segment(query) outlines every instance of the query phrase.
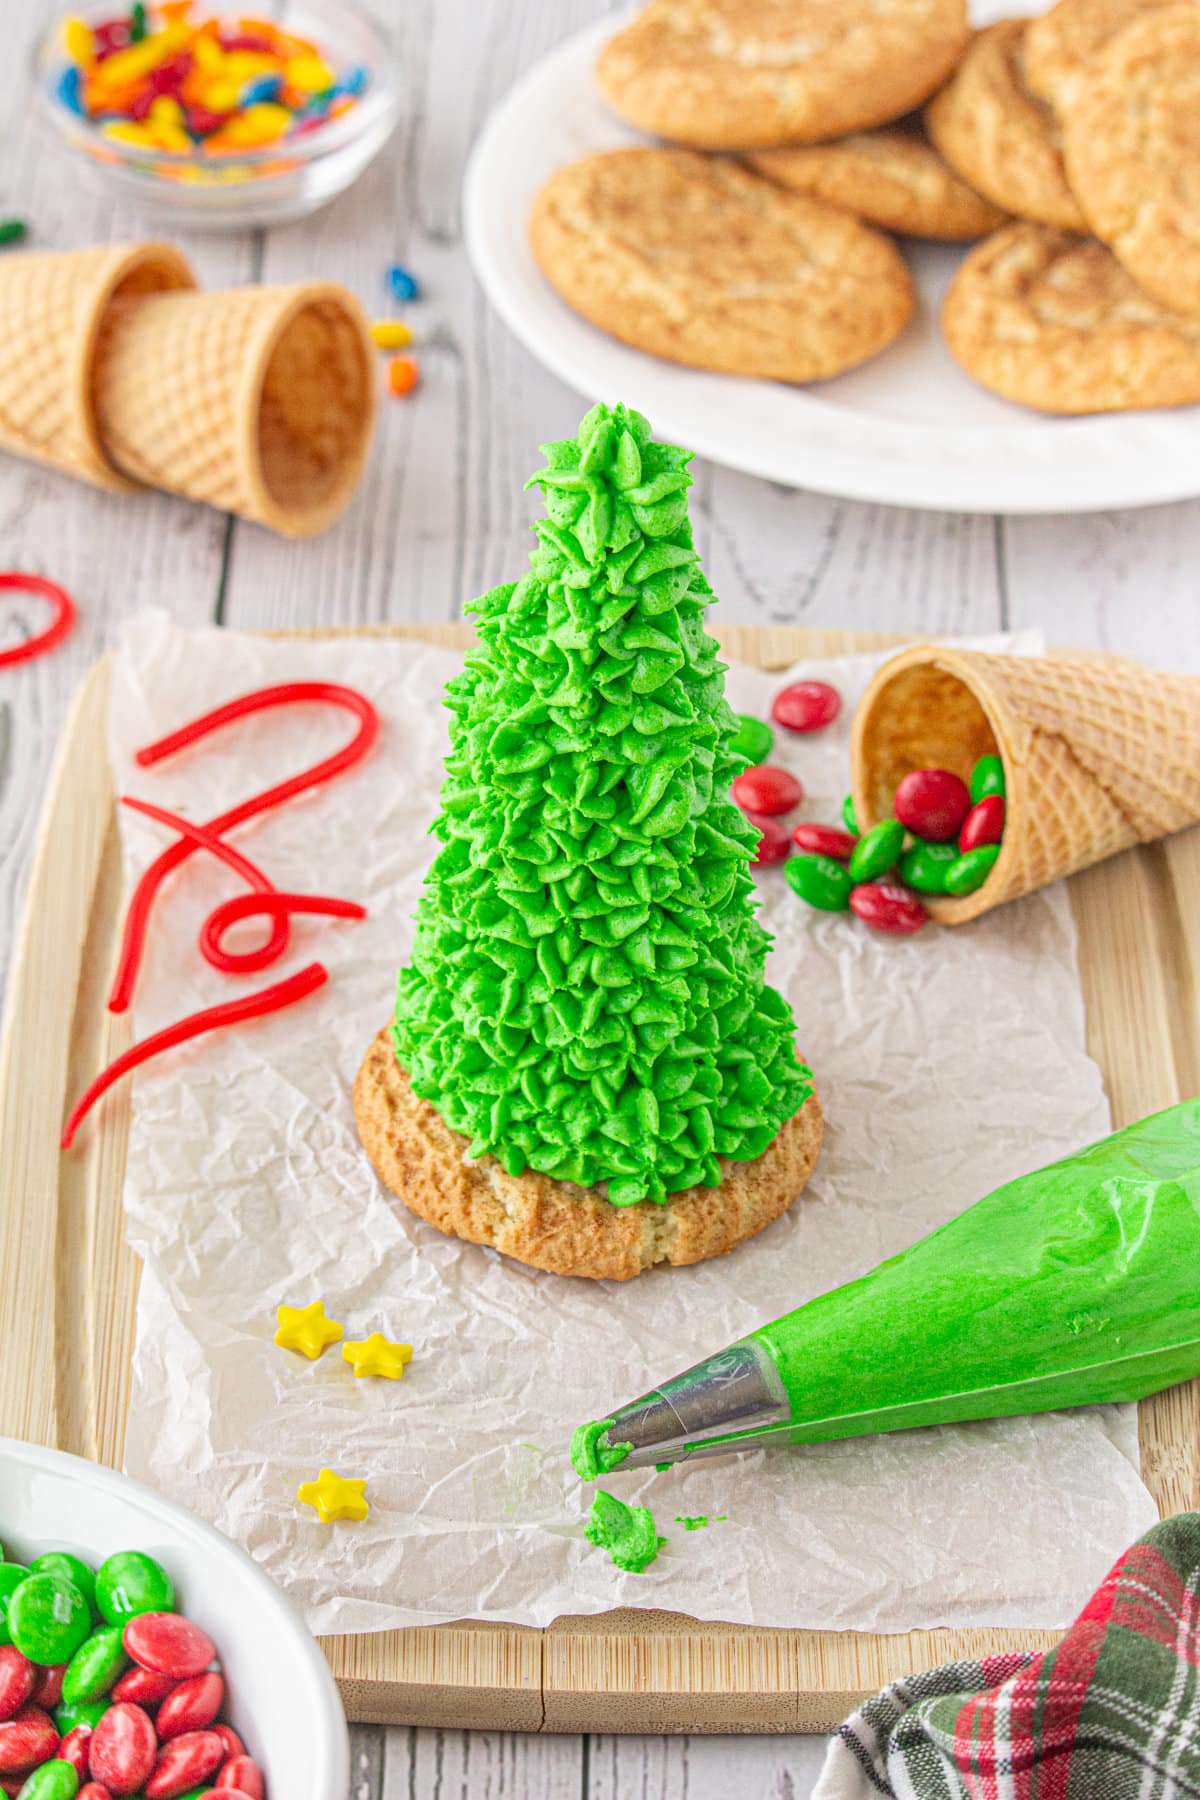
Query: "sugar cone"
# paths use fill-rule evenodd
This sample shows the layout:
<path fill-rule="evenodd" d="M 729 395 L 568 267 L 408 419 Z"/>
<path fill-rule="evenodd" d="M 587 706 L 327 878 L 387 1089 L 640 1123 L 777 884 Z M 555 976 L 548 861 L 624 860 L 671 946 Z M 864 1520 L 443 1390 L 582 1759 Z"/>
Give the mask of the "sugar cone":
<path fill-rule="evenodd" d="M 127 476 L 254 519 L 290 536 L 305 536 L 320 531 L 341 513 L 356 487 L 369 445 L 375 410 L 374 349 L 366 319 L 355 297 L 338 285 L 311 283 L 289 287 L 256 286 L 222 292 L 167 294 L 129 302 L 114 309 L 97 372 L 97 408 L 101 435 L 109 458 Z"/>
<path fill-rule="evenodd" d="M 114 468 L 105 453 L 97 427 L 94 377 L 95 363 L 113 307 L 125 296 L 194 286 L 194 276 L 180 252 L 166 244 L 148 243 L 63 252 L 6 253 L 0 261 L 0 447 L 51 465 L 100 486 L 126 491 L 132 484 Z"/>
<path fill-rule="evenodd" d="M 915 768 L 944 767 L 966 778 L 980 754 L 999 753 L 1006 771 L 1008 812 L 1000 855 L 983 887 L 965 898 L 931 898 L 929 914 L 945 925 L 964 921 L 1140 842 L 1148 842 L 1200 821 L 1200 678 L 1167 674 L 1114 658 L 1000 656 L 922 644 L 903 651 L 880 669 L 859 705 L 852 733 L 852 786 L 857 817 L 863 831 L 891 813 L 892 795 L 903 776 Z"/>

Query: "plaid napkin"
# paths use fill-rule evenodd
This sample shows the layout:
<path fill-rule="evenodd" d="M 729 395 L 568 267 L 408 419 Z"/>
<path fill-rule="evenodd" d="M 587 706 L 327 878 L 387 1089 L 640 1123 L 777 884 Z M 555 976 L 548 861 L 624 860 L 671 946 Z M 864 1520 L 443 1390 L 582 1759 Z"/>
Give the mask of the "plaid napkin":
<path fill-rule="evenodd" d="M 1200 1513 L 1191 1511 L 1157 1525 L 1120 1558 L 1057 1648 L 1043 1653 L 1017 1653 L 950 1665 L 892 1684 L 843 1725 L 833 1739 L 812 1800 L 1096 1800 L 1177 1800 L 1200 1795 Z"/>

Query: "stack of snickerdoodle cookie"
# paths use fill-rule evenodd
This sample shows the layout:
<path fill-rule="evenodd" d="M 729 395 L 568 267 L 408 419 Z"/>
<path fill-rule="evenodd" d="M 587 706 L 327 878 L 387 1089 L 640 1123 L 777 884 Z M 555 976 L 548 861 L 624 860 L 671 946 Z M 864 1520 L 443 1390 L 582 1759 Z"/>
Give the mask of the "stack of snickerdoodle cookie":
<path fill-rule="evenodd" d="M 801 383 L 832 376 L 882 351 L 902 333 L 913 314 L 913 284 L 890 232 L 946 240 L 980 239 L 957 271 L 943 305 L 942 330 L 955 359 L 980 383 L 1009 399 L 1044 411 L 1075 414 L 1200 401 L 1200 4 L 1190 0 L 1062 0 L 1037 19 L 1008 19 L 972 35 L 963 0 L 654 0 L 605 47 L 596 72 L 601 93 L 621 116 L 669 144 L 593 155 L 557 171 L 534 200 L 531 240 L 540 267 L 567 302 L 599 328 L 651 354 L 706 369 Z"/>

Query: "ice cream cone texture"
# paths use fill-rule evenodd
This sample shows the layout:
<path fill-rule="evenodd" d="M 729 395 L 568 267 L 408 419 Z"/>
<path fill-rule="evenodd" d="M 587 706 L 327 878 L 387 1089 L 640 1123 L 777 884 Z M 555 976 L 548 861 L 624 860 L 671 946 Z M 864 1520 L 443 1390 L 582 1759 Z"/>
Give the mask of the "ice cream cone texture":
<path fill-rule="evenodd" d="M 248 517 L 289 536 L 308 536 L 325 528 L 346 508 L 361 475 L 376 413 L 375 353 L 366 319 L 355 297 L 335 283 L 308 283 L 295 286 L 254 286 L 214 293 L 184 292 L 165 294 L 114 305 L 97 369 L 96 402 L 101 438 L 110 461 L 127 477 Z"/>
<path fill-rule="evenodd" d="M 71 251 L 8 254 L 0 262 L 0 446 L 114 491 L 152 485 L 243 515 L 294 537 L 320 532 L 342 512 L 358 484 L 370 442 L 376 406 L 375 355 L 367 321 L 353 295 L 339 285 L 313 282 L 287 287 L 258 286 L 201 294 L 185 257 L 169 244 L 147 243 Z"/>
<path fill-rule="evenodd" d="M 128 490 L 135 484 L 117 469 L 104 449 L 96 409 L 96 367 L 114 307 L 135 297 L 194 287 L 193 275 L 181 252 L 164 243 L 101 246 L 85 250 L 7 254 L 0 262 L 0 447 L 109 489 Z"/>
<path fill-rule="evenodd" d="M 941 924 L 956 925 L 1139 843 L 1150 842 L 1200 821 L 1200 678 L 1170 674 L 1112 657 L 1011 657 L 920 643 L 903 651 L 880 668 L 858 708 L 852 732 L 852 789 L 859 826 L 863 831 L 892 814 L 892 797 L 901 779 L 914 768 L 946 767 L 966 779 L 979 756 L 998 753 L 1004 763 L 1007 788 L 1006 824 L 1000 854 L 986 882 L 969 896 L 927 898 L 929 914 Z"/>

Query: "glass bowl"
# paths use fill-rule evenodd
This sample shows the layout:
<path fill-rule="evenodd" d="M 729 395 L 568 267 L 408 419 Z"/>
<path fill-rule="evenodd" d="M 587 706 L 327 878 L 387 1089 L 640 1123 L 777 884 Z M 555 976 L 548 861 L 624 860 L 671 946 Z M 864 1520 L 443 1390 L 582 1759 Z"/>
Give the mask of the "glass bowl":
<path fill-rule="evenodd" d="M 102 123 L 80 113 L 63 93 L 63 79 L 72 65 L 63 45 L 60 19 L 51 26 L 34 48 L 34 107 L 72 159 L 112 198 L 121 198 L 158 223 L 194 229 L 229 230 L 269 225 L 303 217 L 336 198 L 362 173 L 393 132 L 399 113 L 397 74 L 393 45 L 380 24 L 347 0 L 278 0 L 271 8 L 271 23 L 314 43 L 342 79 L 352 70 L 365 72 L 361 91 L 350 109 L 264 147 L 211 154 L 200 146 L 176 152 L 120 140 L 107 134 Z M 83 6 L 77 15 L 93 26 L 122 12 L 121 0 Z M 196 19 L 225 9 L 196 0 Z M 152 3 L 148 8 L 151 30 L 161 22 Z M 229 25 L 236 30 L 236 12 L 229 7 Z"/>

